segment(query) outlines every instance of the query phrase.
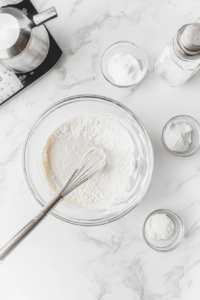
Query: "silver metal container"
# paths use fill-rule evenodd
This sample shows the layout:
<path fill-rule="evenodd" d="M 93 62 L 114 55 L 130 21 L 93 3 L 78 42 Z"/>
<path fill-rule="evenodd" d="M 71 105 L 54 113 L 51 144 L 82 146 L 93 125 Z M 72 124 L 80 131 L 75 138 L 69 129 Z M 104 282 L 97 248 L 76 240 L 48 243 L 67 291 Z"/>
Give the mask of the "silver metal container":
<path fill-rule="evenodd" d="M 29 72 L 36 68 L 43 62 L 47 55 L 49 48 L 49 37 L 46 28 L 42 24 L 58 16 L 54 7 L 34 16 L 32 21 L 18 9 L 9 7 L 5 7 L 0 9 L 0 63 L 10 70 L 14 71 L 16 73 Z"/>

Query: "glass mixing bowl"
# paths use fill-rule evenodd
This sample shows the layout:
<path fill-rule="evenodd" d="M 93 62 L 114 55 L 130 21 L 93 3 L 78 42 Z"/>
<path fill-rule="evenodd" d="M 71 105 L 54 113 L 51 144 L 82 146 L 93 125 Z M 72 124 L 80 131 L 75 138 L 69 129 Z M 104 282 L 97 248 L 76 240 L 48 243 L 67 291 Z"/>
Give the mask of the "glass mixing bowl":
<path fill-rule="evenodd" d="M 152 176 L 154 160 L 152 144 L 148 135 L 144 127 L 136 116 L 127 108 L 116 101 L 104 97 L 92 95 L 79 95 L 64 99 L 58 102 L 45 111 L 36 121 L 32 127 L 25 142 L 23 160 L 24 173 L 27 184 L 35 199 L 43 206 L 53 197 L 52 192 L 46 182 L 42 166 L 42 152 L 47 140 L 54 130 L 69 119 L 76 116 L 86 114 L 98 115 L 109 119 L 121 125 L 129 134 L 135 146 L 135 154 L 136 162 L 134 171 L 130 180 L 129 186 L 117 202 L 111 205 L 107 209 L 95 210 L 90 210 L 77 207 L 73 207 L 68 205 L 63 201 L 53 210 L 52 214 L 62 220 L 74 224 L 91 226 L 105 224 L 118 219 L 126 214 L 134 208 L 143 198 L 149 186 Z"/>

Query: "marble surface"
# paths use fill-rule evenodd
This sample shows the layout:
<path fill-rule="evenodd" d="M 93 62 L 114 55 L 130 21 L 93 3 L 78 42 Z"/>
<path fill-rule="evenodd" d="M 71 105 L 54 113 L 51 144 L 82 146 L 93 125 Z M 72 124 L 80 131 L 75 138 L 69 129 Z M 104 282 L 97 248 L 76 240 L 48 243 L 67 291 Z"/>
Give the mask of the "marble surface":
<path fill-rule="evenodd" d="M 0 248 L 4 245 L 22 226 L 34 216 L 40 207 L 28 190 L 24 179 L 22 167 L 22 150 L 25 139 L 31 125 L 41 112 L 57 101 L 68 96 L 87 93 L 100 94 L 117 100 L 130 108 L 141 120 L 149 132 L 155 152 L 155 169 L 150 189 L 139 206 L 120 220 L 100 227 L 88 228 L 70 225 L 50 216 L 7 258 L 0 268 L 0 300 L 7 300 L 63 300 L 67 299 L 74 300 L 84 299 L 91 300 L 176 300 L 199 299 L 200 256 L 199 252 L 200 240 L 200 152 L 189 158 L 178 158 L 166 152 L 161 143 L 161 131 L 168 119 L 179 114 L 188 114 L 200 121 L 199 81 L 200 73 L 196 74 L 189 82 L 178 88 L 171 88 L 153 74 L 152 69 L 154 61 L 165 45 L 182 25 L 199 21 L 200 2 L 196 0 L 163 0 L 67 0 L 32 0 L 39 12 L 55 4 L 59 17 L 47 26 L 63 50 L 65 55 L 56 68 L 40 81 L 0 109 Z M 120 40 L 133 41 L 145 51 L 149 62 L 149 71 L 144 80 L 137 89 L 117 89 L 104 80 L 99 67 L 102 53 L 112 43 Z M 185 227 L 185 237 L 180 247 L 171 253 L 163 254 L 155 252 L 146 245 L 142 237 L 142 224 L 148 213 L 159 208 L 168 208 L 177 213 L 183 220 Z M 8 4 L 8 0 L 0 0 L 0 5 Z"/>

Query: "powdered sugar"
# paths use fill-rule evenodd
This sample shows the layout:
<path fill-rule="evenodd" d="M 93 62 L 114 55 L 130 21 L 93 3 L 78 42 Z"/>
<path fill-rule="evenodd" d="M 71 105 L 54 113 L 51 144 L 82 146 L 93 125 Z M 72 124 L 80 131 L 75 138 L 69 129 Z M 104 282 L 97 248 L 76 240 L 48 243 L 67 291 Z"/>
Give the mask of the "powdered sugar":
<path fill-rule="evenodd" d="M 136 59 L 130 54 L 117 53 L 112 56 L 108 62 L 108 72 L 112 79 L 114 80 L 115 84 L 123 86 L 128 86 L 133 84 L 136 83 L 141 76 L 141 72 L 140 65 L 137 59 Z"/>
<path fill-rule="evenodd" d="M 78 206 L 97 209 L 103 208 L 116 201 L 128 186 L 130 181 L 130 178 L 133 173 L 135 161 L 134 154 L 134 145 L 128 133 L 119 125 L 115 122 L 99 116 L 89 115 L 81 115 L 73 118 L 60 126 L 49 138 L 43 152 L 43 164 L 47 180 L 56 194 L 67 181 L 79 162 L 89 149 L 96 147 L 102 148 L 106 153 L 107 159 L 107 163 L 105 168 L 91 179 L 85 183 L 64 198 L 67 203 Z"/>
<path fill-rule="evenodd" d="M 165 141 L 169 149 L 170 149 L 173 151 L 179 152 L 183 152 L 187 150 L 192 140 L 191 141 L 192 128 L 190 125 L 183 122 L 177 122 L 179 123 L 173 122 L 167 127 L 165 135 Z"/>
<path fill-rule="evenodd" d="M 167 239 L 173 234 L 174 230 L 174 225 L 171 219 L 165 214 L 155 214 L 151 216 L 150 216 L 146 223 L 145 229 L 147 234 L 149 238 L 152 238 L 158 240 L 165 240 Z"/>

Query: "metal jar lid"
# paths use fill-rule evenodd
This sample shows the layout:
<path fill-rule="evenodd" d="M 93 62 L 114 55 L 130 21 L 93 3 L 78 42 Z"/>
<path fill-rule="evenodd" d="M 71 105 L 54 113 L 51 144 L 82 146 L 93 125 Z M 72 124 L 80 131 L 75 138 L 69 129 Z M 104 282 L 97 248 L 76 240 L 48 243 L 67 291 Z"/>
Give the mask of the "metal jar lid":
<path fill-rule="evenodd" d="M 187 24 L 180 28 L 175 37 L 174 42 L 174 48 L 177 53 L 181 58 L 189 60 L 195 60 L 200 58 L 200 24 L 196 23 L 192 24 Z"/>

